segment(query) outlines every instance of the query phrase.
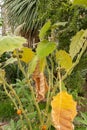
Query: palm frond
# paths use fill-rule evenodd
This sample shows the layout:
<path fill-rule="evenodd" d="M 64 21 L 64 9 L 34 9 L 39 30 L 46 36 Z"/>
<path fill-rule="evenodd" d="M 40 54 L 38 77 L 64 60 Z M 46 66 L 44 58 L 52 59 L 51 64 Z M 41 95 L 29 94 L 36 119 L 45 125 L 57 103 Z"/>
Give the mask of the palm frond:
<path fill-rule="evenodd" d="M 37 15 L 38 10 L 37 12 L 38 8 L 38 3 L 37 5 L 38 0 L 32 0 L 34 1 L 30 0 L 21 0 L 23 1 L 19 0 L 5 0 L 5 3 L 4 4 L 7 10 L 10 23 L 11 24 L 13 24 L 12 21 L 14 21 L 14 26 L 15 25 L 18 25 L 24 23 L 25 23 L 25 27 L 26 31 L 31 30 L 32 30 L 35 28 L 33 27 L 37 28 L 36 26 L 38 26 L 38 22 L 39 23 L 37 19 L 36 21 L 37 17 L 38 13 Z"/>

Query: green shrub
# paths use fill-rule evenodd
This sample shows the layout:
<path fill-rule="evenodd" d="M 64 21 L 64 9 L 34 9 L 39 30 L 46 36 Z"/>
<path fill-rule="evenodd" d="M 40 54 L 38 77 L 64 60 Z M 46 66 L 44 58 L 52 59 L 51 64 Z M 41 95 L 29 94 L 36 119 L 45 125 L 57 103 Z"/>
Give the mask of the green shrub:
<path fill-rule="evenodd" d="M 9 119 L 10 118 L 12 118 L 15 114 L 14 106 L 12 104 L 10 100 L 7 99 L 3 101 L 0 101 L 0 120 L 5 120 L 5 121 Z"/>

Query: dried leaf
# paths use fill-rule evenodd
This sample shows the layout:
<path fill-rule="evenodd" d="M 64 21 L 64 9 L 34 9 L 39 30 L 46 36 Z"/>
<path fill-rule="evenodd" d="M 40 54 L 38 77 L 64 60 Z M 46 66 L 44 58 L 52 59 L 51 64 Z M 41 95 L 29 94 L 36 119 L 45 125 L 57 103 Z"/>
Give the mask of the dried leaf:
<path fill-rule="evenodd" d="M 54 97 L 52 102 L 51 103 L 52 107 L 52 111 L 51 115 L 52 113 L 52 118 L 54 126 L 56 129 L 57 130 L 73 130 L 74 128 L 72 122 L 77 113 L 76 110 L 76 102 L 73 100 L 72 95 L 68 94 L 66 91 L 62 91 L 64 92 L 61 92 Z"/>
<path fill-rule="evenodd" d="M 37 64 L 37 65 L 33 74 L 33 78 L 35 82 L 36 86 L 36 98 L 38 102 L 43 101 L 41 100 L 45 100 L 45 96 L 48 89 L 48 87 L 46 79 L 43 72 L 41 71 L 40 70 L 40 66 L 42 68 L 39 60 Z M 43 64 L 42 63 L 42 65 L 43 65 Z"/>

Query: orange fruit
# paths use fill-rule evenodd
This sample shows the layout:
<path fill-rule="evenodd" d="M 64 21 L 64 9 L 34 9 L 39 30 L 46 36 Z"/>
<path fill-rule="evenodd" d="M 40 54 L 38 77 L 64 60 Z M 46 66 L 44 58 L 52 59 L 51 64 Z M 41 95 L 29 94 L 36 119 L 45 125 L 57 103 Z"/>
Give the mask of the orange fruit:
<path fill-rule="evenodd" d="M 46 125 L 43 125 L 42 128 L 42 130 L 46 130 L 47 129 Z"/>
<path fill-rule="evenodd" d="M 22 114 L 22 113 L 21 109 L 18 109 L 17 112 L 18 115 Z"/>

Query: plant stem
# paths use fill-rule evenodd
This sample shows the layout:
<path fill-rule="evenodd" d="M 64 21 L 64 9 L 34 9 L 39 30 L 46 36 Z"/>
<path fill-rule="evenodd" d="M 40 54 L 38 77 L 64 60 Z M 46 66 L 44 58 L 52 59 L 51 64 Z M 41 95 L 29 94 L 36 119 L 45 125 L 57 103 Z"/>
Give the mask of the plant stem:
<path fill-rule="evenodd" d="M 46 111 L 48 113 L 49 105 L 50 105 L 50 100 L 51 100 L 50 94 L 51 94 L 51 88 L 53 88 L 53 63 L 52 63 L 52 60 L 50 59 L 50 62 L 51 62 L 52 71 L 50 72 L 50 70 L 47 65 L 48 75 L 49 75 L 49 88 L 48 88 L 48 94 L 47 95 Z M 50 75 L 52 75 L 50 76 Z M 52 76 L 52 77 L 51 76 Z"/>
<path fill-rule="evenodd" d="M 26 74 L 22 65 L 20 61 L 19 57 L 17 57 L 19 67 L 25 77 L 26 77 Z"/>
<path fill-rule="evenodd" d="M 62 90 L 62 85 L 61 84 L 62 82 L 61 78 L 60 69 L 59 67 L 58 73 L 59 83 L 59 87 L 60 93 Z"/>
<path fill-rule="evenodd" d="M 30 83 L 29 79 L 28 74 L 26 74 L 21 64 L 19 57 L 17 57 L 18 61 L 18 62 L 20 69 L 24 75 L 28 82 L 28 86 L 30 86 L 29 89 L 31 90 L 32 98 L 36 107 L 36 108 L 38 112 L 39 119 L 42 126 L 42 119 L 40 109 L 38 103 L 37 104 L 36 100 L 33 88 Z"/>
<path fill-rule="evenodd" d="M 12 86 L 8 84 L 5 80 L 6 79 L 4 79 L 1 77 L 0 77 L 3 81 L 4 85 L 6 85 L 13 93 L 15 97 L 19 104 L 23 114 L 24 114 L 26 120 L 29 126 L 30 130 L 32 130 L 32 128 L 30 120 L 27 116 L 27 115 L 24 109 L 23 108 L 22 104 L 18 96 L 15 91 L 12 87 Z"/>
<path fill-rule="evenodd" d="M 41 112 L 40 111 L 38 103 L 37 104 L 36 99 L 34 93 L 33 88 L 30 83 L 29 79 L 28 74 L 26 74 L 24 70 L 22 65 L 21 64 L 19 57 L 17 57 L 18 61 L 18 64 L 20 69 L 24 75 L 25 77 L 28 81 L 28 86 L 30 86 L 29 89 L 31 90 L 32 98 L 37 109 L 40 122 L 42 124 Z"/>
<path fill-rule="evenodd" d="M 61 96 L 62 88 L 62 83 L 60 71 L 60 66 L 58 72 L 59 84 L 60 95 L 59 100 L 59 111 L 61 110 L 62 100 L 62 94 Z M 58 122 L 60 125 L 59 121 L 60 123 L 59 119 L 60 121 L 60 114 L 59 112 L 58 119 Z M 59 125 L 59 130 L 61 129 Z"/>
<path fill-rule="evenodd" d="M 19 109 L 16 103 L 12 97 L 10 93 L 9 94 L 6 88 L 5 84 L 3 84 L 4 88 L 5 91 L 8 97 L 10 98 L 17 110 Z M 23 116 L 19 115 L 22 123 L 22 126 L 24 126 L 22 119 L 22 117 Z"/>
<path fill-rule="evenodd" d="M 10 92 L 9 94 L 6 88 L 5 84 L 3 84 L 5 92 L 7 95 L 11 100 L 16 108 L 17 110 L 18 108 L 18 107 L 16 103 L 13 99 L 11 95 L 10 96 Z"/>
<path fill-rule="evenodd" d="M 53 90 L 54 86 L 53 86 L 53 68 L 54 68 L 53 61 L 50 58 L 51 66 L 52 68 L 51 68 L 51 72 L 48 66 L 47 65 L 48 75 L 49 75 L 49 89 L 48 89 L 48 94 L 47 93 L 46 114 L 47 114 L 47 121 L 46 120 L 47 130 L 50 126 L 51 125 L 51 116 L 48 111 L 49 110 L 49 107 L 51 102 L 51 98 L 53 98 L 51 97 L 51 87 Z M 43 118 L 43 123 L 45 119 L 45 116 L 44 116 L 44 118 Z M 44 115 L 45 115 L 45 114 Z"/>
<path fill-rule="evenodd" d="M 29 89 L 31 90 L 32 98 L 36 107 L 36 110 L 37 108 L 39 119 L 42 126 L 43 122 L 42 124 L 42 118 L 40 109 L 38 104 L 36 100 L 33 88 L 33 85 L 32 87 L 29 80 L 28 85 L 29 87 L 30 85 Z"/>

